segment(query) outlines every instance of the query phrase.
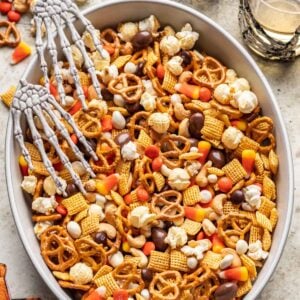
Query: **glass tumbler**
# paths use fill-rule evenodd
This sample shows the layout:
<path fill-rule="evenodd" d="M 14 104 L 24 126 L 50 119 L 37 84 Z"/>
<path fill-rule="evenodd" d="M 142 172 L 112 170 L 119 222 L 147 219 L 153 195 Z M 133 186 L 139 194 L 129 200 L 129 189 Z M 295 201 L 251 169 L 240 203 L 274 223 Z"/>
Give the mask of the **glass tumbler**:
<path fill-rule="evenodd" d="M 240 0 L 239 22 L 244 41 L 250 48 L 258 54 L 266 58 L 276 60 L 289 60 L 293 59 L 300 54 L 300 0 Z"/>

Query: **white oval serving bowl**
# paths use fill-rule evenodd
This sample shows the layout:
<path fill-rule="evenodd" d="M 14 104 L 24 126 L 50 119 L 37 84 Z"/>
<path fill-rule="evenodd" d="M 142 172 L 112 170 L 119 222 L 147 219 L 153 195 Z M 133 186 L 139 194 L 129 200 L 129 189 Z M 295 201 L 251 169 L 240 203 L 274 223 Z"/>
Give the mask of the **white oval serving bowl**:
<path fill-rule="evenodd" d="M 246 300 L 255 299 L 266 285 L 277 265 L 285 245 L 289 230 L 293 211 L 293 169 L 291 152 L 287 134 L 280 111 L 270 87 L 264 76 L 254 61 L 244 48 L 222 28 L 203 14 L 189 7 L 169 1 L 160 0 L 142 1 L 111 1 L 99 4 L 84 11 L 96 28 L 103 28 L 116 25 L 120 22 L 132 20 L 139 20 L 152 14 L 156 15 L 162 24 L 170 24 L 178 30 L 187 22 L 191 23 L 193 27 L 200 35 L 198 48 L 217 58 L 228 67 L 235 69 L 239 76 L 247 78 L 253 90 L 257 95 L 264 114 L 270 117 L 274 120 L 278 154 L 280 159 L 279 173 L 277 178 L 279 221 L 274 234 L 273 244 L 268 257 L 252 289 L 244 299 Z M 31 217 L 30 201 L 25 196 L 20 186 L 22 180 L 17 159 L 20 153 L 19 149 L 13 137 L 13 121 L 10 115 L 7 128 L 6 141 L 6 174 L 9 198 L 12 211 L 21 239 L 28 254 L 40 275 L 58 299 L 70 299 L 69 295 L 60 287 L 40 255 L 40 247 L 33 230 L 33 224 Z M 37 83 L 41 75 L 38 61 L 36 55 L 30 63 L 23 77 L 32 83 Z M 82 32 L 82 26 L 78 26 L 78 30 Z"/>

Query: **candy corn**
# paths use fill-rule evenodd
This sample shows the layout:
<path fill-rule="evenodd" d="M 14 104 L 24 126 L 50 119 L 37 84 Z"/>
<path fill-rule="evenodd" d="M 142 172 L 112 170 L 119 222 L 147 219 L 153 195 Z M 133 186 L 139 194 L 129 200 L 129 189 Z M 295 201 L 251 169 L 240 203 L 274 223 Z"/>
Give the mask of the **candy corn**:
<path fill-rule="evenodd" d="M 29 45 L 28 45 L 23 41 L 19 43 L 19 44 L 15 49 L 12 54 L 12 59 L 11 64 L 16 64 L 23 60 L 30 55 L 31 55 L 31 51 L 32 51 Z"/>
<path fill-rule="evenodd" d="M 207 102 L 211 99 L 212 95 L 211 91 L 206 87 L 201 87 L 199 91 L 199 99 L 204 102 Z"/>
<path fill-rule="evenodd" d="M 200 90 L 201 88 L 199 86 L 193 85 L 186 83 L 179 83 L 175 85 L 175 90 L 180 93 L 181 93 L 190 98 L 195 99 L 199 99 L 200 94 Z"/>
<path fill-rule="evenodd" d="M 82 105 L 81 101 L 78 100 L 70 109 L 68 112 L 69 112 L 69 114 L 73 115 L 77 112 L 82 108 Z M 51 91 L 51 84 L 50 87 L 50 91 L 53 96 L 53 93 Z M 57 95 L 57 92 L 56 93 Z"/>
<path fill-rule="evenodd" d="M 198 144 L 198 149 L 199 153 L 203 154 L 202 155 L 198 160 L 201 164 L 204 164 L 211 148 L 211 144 L 209 142 L 205 141 L 200 141 Z"/>
<path fill-rule="evenodd" d="M 129 297 L 127 290 L 121 289 L 117 290 L 116 289 L 113 293 L 113 300 L 127 300 Z"/>
<path fill-rule="evenodd" d="M 232 126 L 237 128 L 238 129 L 242 131 L 246 131 L 247 127 L 247 122 L 243 120 L 232 120 L 231 123 Z"/>
<path fill-rule="evenodd" d="M 246 267 L 242 266 L 243 267 L 239 267 L 228 269 L 219 273 L 219 277 L 223 279 L 232 280 L 243 281 L 247 281 L 249 276 L 248 271 Z"/>
<path fill-rule="evenodd" d="M 249 176 L 253 170 L 254 168 L 256 153 L 254 150 L 250 150 L 246 149 L 247 150 L 243 150 L 242 155 L 242 164 L 244 168 L 248 175 Z"/>
<path fill-rule="evenodd" d="M 101 295 L 101 290 L 99 293 L 99 288 L 91 292 L 90 293 L 85 299 L 86 300 L 103 300 L 105 299 L 104 295 Z M 104 286 L 100 287 L 103 288 L 103 287 Z"/>
<path fill-rule="evenodd" d="M 112 116 L 110 115 L 106 115 L 101 119 L 102 131 L 104 132 L 108 132 L 112 130 L 113 128 L 112 120 Z"/>
<path fill-rule="evenodd" d="M 212 248 L 213 252 L 217 253 L 221 253 L 222 249 L 226 247 L 225 246 L 222 240 L 218 235 L 216 232 L 215 234 L 213 234 L 211 238 L 212 242 Z"/>
<path fill-rule="evenodd" d="M 118 174 L 112 174 L 101 180 L 96 181 L 96 188 L 99 194 L 106 195 L 118 184 L 119 176 Z"/>
<path fill-rule="evenodd" d="M 19 164 L 21 172 L 21 173 L 23 176 L 27 176 L 29 175 L 28 171 L 29 169 L 28 164 L 23 155 L 20 155 L 19 158 Z"/>
<path fill-rule="evenodd" d="M 189 219 L 197 222 L 201 222 L 205 217 L 205 210 L 203 208 L 199 208 L 184 206 L 185 217 Z"/>

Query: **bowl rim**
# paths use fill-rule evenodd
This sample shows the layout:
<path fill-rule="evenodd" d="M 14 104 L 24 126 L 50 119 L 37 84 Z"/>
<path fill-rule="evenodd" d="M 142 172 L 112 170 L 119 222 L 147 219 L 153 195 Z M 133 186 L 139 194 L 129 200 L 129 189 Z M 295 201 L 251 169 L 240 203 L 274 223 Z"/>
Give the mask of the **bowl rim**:
<path fill-rule="evenodd" d="M 286 128 L 277 102 L 273 92 L 267 80 L 254 60 L 244 47 L 228 32 L 217 23 L 201 12 L 190 6 L 168 0 L 111 0 L 106 2 L 93 5 L 83 10 L 82 13 L 86 15 L 100 9 L 122 3 L 154 3 L 177 8 L 195 16 L 203 20 L 220 33 L 233 44 L 244 57 L 254 70 L 266 89 L 267 93 L 270 97 L 277 120 L 277 122 L 282 131 L 282 142 L 285 143 L 288 166 L 288 185 L 287 190 L 288 196 L 288 203 L 282 238 L 279 243 L 275 254 L 272 259 L 271 265 L 257 287 L 255 293 L 251 295 L 252 299 L 256 299 L 265 287 L 277 267 L 284 250 L 288 236 L 292 221 L 294 206 L 294 173 L 292 159 L 292 152 Z M 54 286 L 47 281 L 47 277 L 40 266 L 35 259 L 36 255 L 30 251 L 29 243 L 26 236 L 14 199 L 11 168 L 10 168 L 12 156 L 11 157 L 10 139 L 14 138 L 13 133 L 13 119 L 10 111 L 7 125 L 5 143 L 5 165 L 6 183 L 12 214 L 22 243 L 31 261 L 42 278 L 51 291 L 57 296 L 62 296 L 61 292 Z M 38 58 L 36 52 L 22 76 L 22 79 L 25 79 L 31 71 Z M 244 300 L 251 300 L 248 296 Z"/>

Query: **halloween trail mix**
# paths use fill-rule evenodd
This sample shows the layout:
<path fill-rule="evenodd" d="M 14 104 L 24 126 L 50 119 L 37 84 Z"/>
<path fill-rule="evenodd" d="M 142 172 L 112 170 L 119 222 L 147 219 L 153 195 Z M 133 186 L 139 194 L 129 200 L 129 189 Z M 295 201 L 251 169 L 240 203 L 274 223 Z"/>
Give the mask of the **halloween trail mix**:
<path fill-rule="evenodd" d="M 193 49 L 200 35 L 187 23 L 177 33 L 170 25 L 162 28 L 154 15 L 139 22 L 122 23 L 116 29 L 108 28 L 98 32 L 99 38 L 110 55 L 110 60 L 104 60 L 95 49 L 90 35 L 84 31 L 83 40 L 96 67 L 102 90 L 103 100 L 99 100 L 84 66 L 84 60 L 79 50 L 72 45 L 72 52 L 88 104 L 88 111 L 83 111 L 75 91 L 74 82 L 66 63 L 61 62 L 64 88 L 67 95 L 64 109 L 68 111 L 97 154 L 98 162 L 85 155 L 97 177 L 92 180 L 60 133 L 56 130 L 60 144 L 82 181 L 87 192 L 85 195 L 79 192 L 51 145 L 45 139 L 47 154 L 54 166 L 68 196 L 60 195 L 37 150 L 28 131 L 26 145 L 33 160 L 34 170 L 30 171 L 23 157 L 18 158 L 23 177 L 22 188 L 32 196 L 34 231 L 40 242 L 41 252 L 45 262 L 61 286 L 77 297 L 88 300 L 105 299 L 169 300 L 186 299 L 241 299 L 250 291 L 259 271 L 268 255 L 272 242 L 272 234 L 278 219 L 275 179 L 278 167 L 272 119 L 263 115 L 256 95 L 251 90 L 247 79 L 239 77 L 235 71 L 226 67 L 217 59 Z M 59 101 L 54 75 L 51 73 L 51 94 Z M 73 141 L 81 146 L 71 127 L 66 124 Z M 46 115 L 50 126 L 56 129 L 50 117 Z M 36 117 L 36 128 L 43 128 Z"/>

